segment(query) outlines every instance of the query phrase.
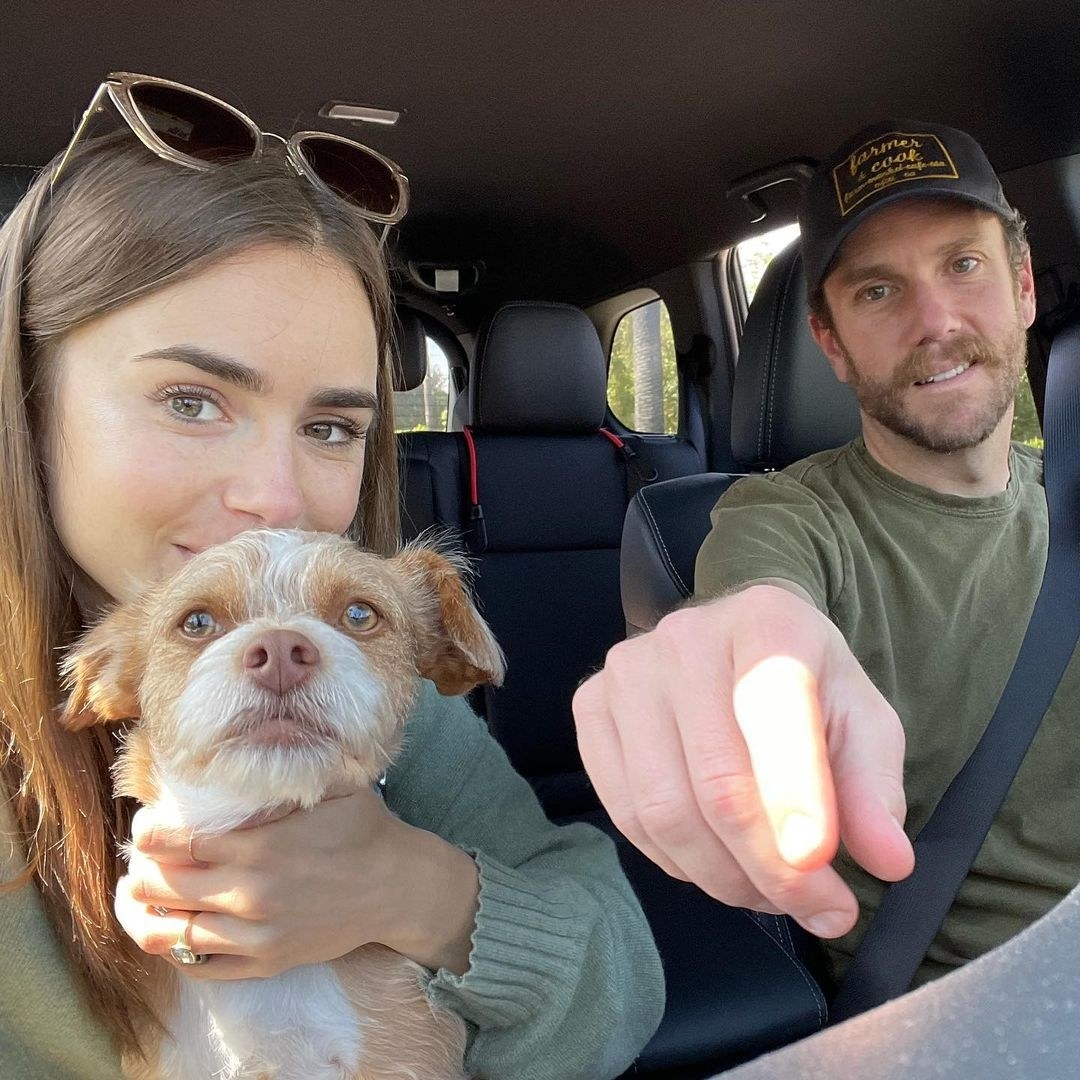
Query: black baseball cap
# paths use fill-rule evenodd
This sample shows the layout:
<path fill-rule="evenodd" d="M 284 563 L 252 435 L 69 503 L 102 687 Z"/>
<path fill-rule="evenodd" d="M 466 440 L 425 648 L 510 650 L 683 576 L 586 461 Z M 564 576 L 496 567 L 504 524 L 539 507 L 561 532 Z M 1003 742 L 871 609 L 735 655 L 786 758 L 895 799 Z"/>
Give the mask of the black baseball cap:
<path fill-rule="evenodd" d="M 949 197 L 970 203 L 1010 219 L 1016 214 L 1006 200 L 999 180 L 980 145 L 967 133 L 945 126 L 913 121 L 892 120 L 874 124 L 857 133 L 822 163 L 803 192 L 798 213 L 808 293 L 812 295 L 824 279 L 842 242 L 872 213 L 902 199 L 913 197 Z"/>

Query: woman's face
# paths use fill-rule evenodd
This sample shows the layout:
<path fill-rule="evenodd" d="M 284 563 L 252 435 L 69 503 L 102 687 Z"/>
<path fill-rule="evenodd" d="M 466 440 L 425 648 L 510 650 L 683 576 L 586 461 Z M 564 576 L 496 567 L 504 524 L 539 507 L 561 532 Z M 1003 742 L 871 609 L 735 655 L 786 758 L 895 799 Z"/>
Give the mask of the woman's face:
<path fill-rule="evenodd" d="M 50 509 L 62 544 L 91 582 L 112 599 L 125 600 L 146 584 L 169 574 L 193 554 L 256 526 L 344 532 L 355 514 L 363 471 L 365 435 L 376 410 L 377 342 L 370 306 L 357 274 L 336 255 L 281 245 L 253 249 L 126 305 L 71 332 L 59 347 L 54 408 L 48 424 Z"/>

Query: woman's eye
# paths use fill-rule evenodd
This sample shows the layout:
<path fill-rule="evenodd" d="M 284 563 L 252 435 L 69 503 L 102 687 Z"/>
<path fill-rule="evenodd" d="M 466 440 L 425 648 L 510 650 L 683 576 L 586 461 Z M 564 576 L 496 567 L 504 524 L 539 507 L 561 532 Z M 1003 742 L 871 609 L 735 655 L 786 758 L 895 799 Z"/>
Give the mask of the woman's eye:
<path fill-rule="evenodd" d="M 197 639 L 207 638 L 213 636 L 220 631 L 220 627 L 211 613 L 204 610 L 197 610 L 188 613 L 181 622 L 181 629 L 185 636 Z"/>
<path fill-rule="evenodd" d="M 209 405 L 204 400 L 185 396 L 171 399 L 172 410 L 186 419 L 200 419 L 204 409 Z"/>
<path fill-rule="evenodd" d="M 365 433 L 359 426 L 350 422 L 340 421 L 321 421 L 311 423 L 305 426 L 306 433 L 315 440 L 330 444 L 344 444 L 353 442 L 364 437 Z"/>
<path fill-rule="evenodd" d="M 349 604 L 344 613 L 343 620 L 348 628 L 358 631 L 371 631 L 380 621 L 378 613 L 371 607 L 365 603 L 358 601 Z"/>
<path fill-rule="evenodd" d="M 224 415 L 222 408 L 207 394 L 185 387 L 172 386 L 163 388 L 155 396 L 156 400 L 162 401 L 173 414 L 184 421 L 207 422 L 221 420 Z"/>

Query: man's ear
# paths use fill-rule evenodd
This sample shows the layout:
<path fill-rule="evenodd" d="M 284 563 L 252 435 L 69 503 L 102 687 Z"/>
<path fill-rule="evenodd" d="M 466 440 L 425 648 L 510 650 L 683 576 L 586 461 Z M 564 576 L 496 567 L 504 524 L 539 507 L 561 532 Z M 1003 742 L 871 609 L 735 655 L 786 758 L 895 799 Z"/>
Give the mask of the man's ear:
<path fill-rule="evenodd" d="M 1035 319 L 1037 304 L 1030 253 L 1029 249 L 1016 273 L 1016 286 L 1018 310 L 1024 325 L 1025 329 L 1030 329 Z"/>
<path fill-rule="evenodd" d="M 138 658 L 138 625 L 131 609 L 121 608 L 109 615 L 84 635 L 68 653 L 61 666 L 62 678 L 71 691 L 60 717 L 61 723 L 71 730 L 80 730 L 97 723 L 106 723 L 138 717 L 140 713 L 138 694 L 141 663 Z"/>
<path fill-rule="evenodd" d="M 419 598 L 417 636 L 418 645 L 417 670 L 424 677 L 430 679 L 441 693 L 448 696 L 462 694 L 481 683 L 501 684 L 505 671 L 504 657 L 489 628 L 477 611 L 464 586 L 459 570 L 452 560 L 429 548 L 414 546 L 405 549 L 393 559 L 414 584 Z"/>
<path fill-rule="evenodd" d="M 834 329 L 816 314 L 810 313 L 808 318 L 811 332 L 815 340 L 825 355 L 837 378 L 842 383 L 850 383 L 851 379 L 846 353 Z"/>

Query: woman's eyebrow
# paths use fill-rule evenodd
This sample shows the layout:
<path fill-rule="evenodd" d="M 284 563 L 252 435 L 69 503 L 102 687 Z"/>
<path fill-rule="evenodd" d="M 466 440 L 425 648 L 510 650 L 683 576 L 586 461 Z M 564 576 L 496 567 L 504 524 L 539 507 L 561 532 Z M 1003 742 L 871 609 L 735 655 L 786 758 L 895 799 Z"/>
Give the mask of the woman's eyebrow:
<path fill-rule="evenodd" d="M 141 353 L 134 357 L 135 361 L 158 359 L 179 361 L 190 365 L 204 372 L 251 392 L 262 393 L 267 390 L 267 383 L 261 373 L 237 360 L 188 344 L 178 344 Z"/>
<path fill-rule="evenodd" d="M 189 344 L 178 344 L 141 353 L 133 357 L 137 361 L 159 359 L 183 362 L 247 391 L 260 394 L 268 392 L 270 384 L 263 374 L 238 360 Z M 364 388 L 326 387 L 315 391 L 309 400 L 311 406 L 321 408 L 367 409 L 377 413 L 378 406 L 375 393 Z"/>
<path fill-rule="evenodd" d="M 376 395 L 372 392 L 364 389 L 338 388 L 323 388 L 315 392 L 310 399 L 310 404 L 315 407 L 322 408 L 365 409 L 376 413 L 378 408 Z"/>

